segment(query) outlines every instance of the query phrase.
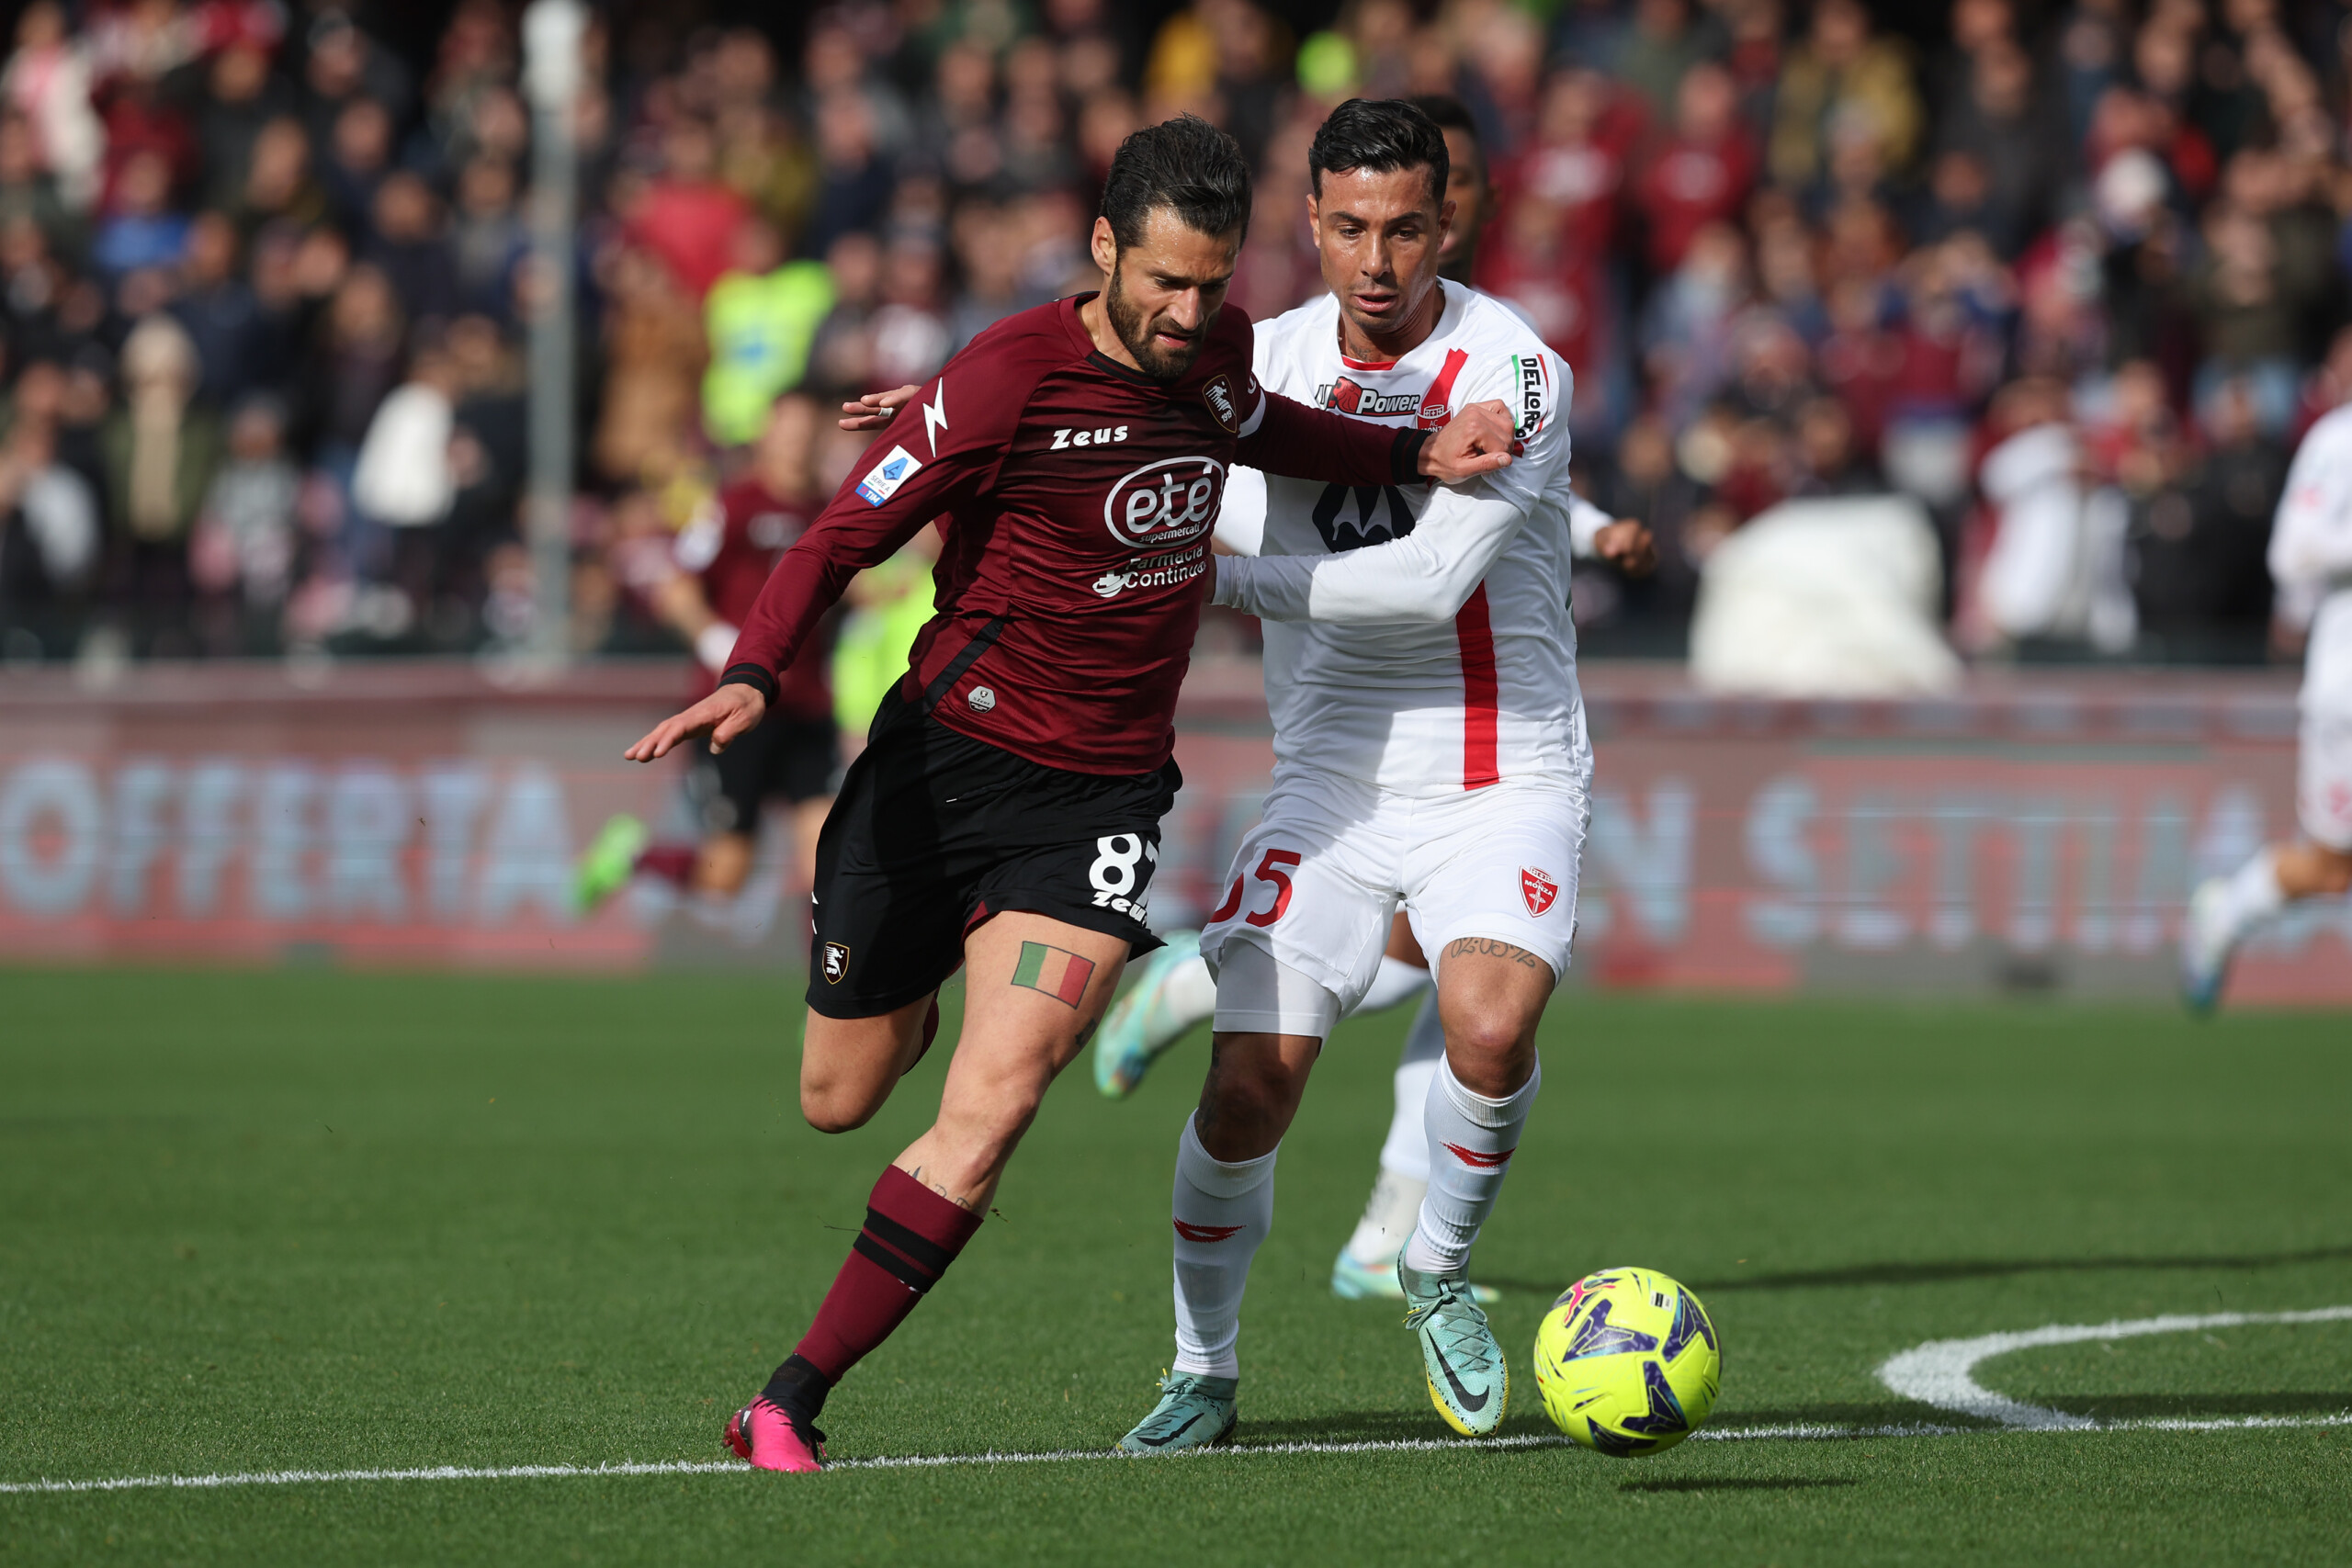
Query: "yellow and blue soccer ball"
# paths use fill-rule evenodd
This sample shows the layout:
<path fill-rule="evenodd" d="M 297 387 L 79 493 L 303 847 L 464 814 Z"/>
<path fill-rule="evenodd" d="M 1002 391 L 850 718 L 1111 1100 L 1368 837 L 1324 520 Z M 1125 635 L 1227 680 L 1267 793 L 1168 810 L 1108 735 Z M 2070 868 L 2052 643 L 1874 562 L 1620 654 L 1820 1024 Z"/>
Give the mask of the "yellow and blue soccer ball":
<path fill-rule="evenodd" d="M 1670 1449 L 1706 1421 L 1720 1390 L 1721 1355 L 1715 1327 L 1696 1295 L 1657 1270 L 1613 1267 L 1588 1275 L 1557 1298 L 1538 1326 L 1534 1352 L 1535 1379 L 1546 1412 L 1564 1435 L 1599 1452 L 1616 1457 L 1641 1457 Z"/>

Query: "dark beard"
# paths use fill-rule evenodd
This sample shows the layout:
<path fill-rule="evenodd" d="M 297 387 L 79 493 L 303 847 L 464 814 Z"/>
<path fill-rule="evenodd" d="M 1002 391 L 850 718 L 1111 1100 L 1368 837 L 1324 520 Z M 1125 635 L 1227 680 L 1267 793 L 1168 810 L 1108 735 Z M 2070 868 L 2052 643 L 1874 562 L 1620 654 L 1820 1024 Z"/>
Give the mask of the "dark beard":
<path fill-rule="evenodd" d="M 1198 357 L 1205 340 L 1205 328 L 1181 351 L 1161 351 L 1152 340 L 1150 324 L 1125 296 L 1121 286 L 1121 273 L 1114 267 L 1104 295 L 1106 313 L 1116 335 L 1147 377 L 1165 384 L 1180 380 Z"/>

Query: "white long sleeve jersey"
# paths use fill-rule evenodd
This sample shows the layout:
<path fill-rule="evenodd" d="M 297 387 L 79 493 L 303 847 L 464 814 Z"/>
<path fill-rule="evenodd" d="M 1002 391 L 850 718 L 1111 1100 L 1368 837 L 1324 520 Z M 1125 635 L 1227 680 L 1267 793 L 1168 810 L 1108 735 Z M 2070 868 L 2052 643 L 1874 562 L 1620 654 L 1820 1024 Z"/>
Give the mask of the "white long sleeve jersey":
<path fill-rule="evenodd" d="M 2301 702 L 2306 710 L 2352 715 L 2352 403 L 2325 413 L 2306 434 L 2292 460 L 2274 523 L 2267 560 L 2283 618 L 2310 626 Z"/>
<path fill-rule="evenodd" d="M 2327 412 L 2312 426 L 2296 451 L 2275 518 L 2267 561 L 2271 575 L 2283 595 L 2304 600 L 2303 611 L 2332 589 L 2352 587 L 2352 403 Z"/>
<path fill-rule="evenodd" d="M 1595 532 L 1607 519 L 1586 506 L 1572 523 L 1566 422 L 1571 371 L 1517 315 L 1493 298 L 1443 284 L 1445 302 L 1432 334 L 1397 361 L 1365 364 L 1340 355 L 1337 300 L 1329 294 L 1256 328 L 1255 371 L 1267 389 L 1386 425 L 1436 427 L 1469 403 L 1499 399 L 1513 409 L 1523 451 L 1510 467 L 1465 485 L 1364 488 L 1288 479 L 1238 467 L 1227 479 L 1219 538 L 1258 553 L 1219 558 L 1216 599 L 1265 620 L 1266 682 L 1278 762 L 1340 773 L 1413 797 L 1433 797 L 1511 779 L 1547 777 L 1589 786 L 1592 757 L 1576 670 L 1574 628 L 1567 611 L 1571 535 Z"/>

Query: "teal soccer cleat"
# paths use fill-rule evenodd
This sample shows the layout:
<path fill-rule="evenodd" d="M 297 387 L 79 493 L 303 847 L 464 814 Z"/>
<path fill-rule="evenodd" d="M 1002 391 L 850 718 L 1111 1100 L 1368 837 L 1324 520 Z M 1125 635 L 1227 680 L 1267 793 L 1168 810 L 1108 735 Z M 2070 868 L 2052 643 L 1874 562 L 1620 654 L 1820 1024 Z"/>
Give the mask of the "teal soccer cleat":
<path fill-rule="evenodd" d="M 2209 1015 L 2218 1008 L 2240 934 L 2230 919 L 2227 880 L 2217 878 L 2203 883 L 2193 891 L 2184 920 L 2180 943 L 2179 974 L 2183 1002 L 2192 1014 Z"/>
<path fill-rule="evenodd" d="M 1199 932 L 1179 931 L 1168 934 L 1165 945 L 1144 960 L 1134 981 L 1105 1017 L 1094 1047 L 1094 1077 L 1099 1091 L 1113 1100 L 1125 1099 L 1139 1086 L 1154 1060 L 1202 1020 L 1175 1014 L 1166 1003 L 1166 981 L 1177 967 L 1199 960 Z"/>
<path fill-rule="evenodd" d="M 1118 1442 L 1119 1450 L 1129 1454 L 1148 1456 L 1224 1446 L 1231 1440 L 1237 1423 L 1237 1379 L 1188 1374 L 1168 1375 L 1159 1385 L 1160 1400 L 1148 1416 Z"/>
<path fill-rule="evenodd" d="M 1417 1334 L 1424 1359 L 1426 1382 L 1432 1403 L 1450 1427 L 1467 1437 L 1487 1437 L 1498 1429 L 1508 1405 L 1509 1365 L 1482 1310 L 1475 1303 L 1465 1275 L 1424 1274 L 1403 1263 L 1401 1255 L 1396 1269 L 1408 1308 L 1404 1323 Z"/>

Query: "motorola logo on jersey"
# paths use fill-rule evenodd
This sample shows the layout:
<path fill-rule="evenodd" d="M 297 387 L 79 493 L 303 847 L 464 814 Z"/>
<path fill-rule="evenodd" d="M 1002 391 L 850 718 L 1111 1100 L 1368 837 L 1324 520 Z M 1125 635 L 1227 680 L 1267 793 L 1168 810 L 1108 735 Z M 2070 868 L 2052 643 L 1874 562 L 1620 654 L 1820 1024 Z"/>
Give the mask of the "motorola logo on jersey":
<path fill-rule="evenodd" d="M 1218 514 L 1226 467 L 1211 457 L 1191 457 L 1160 460 L 1131 471 L 1114 485 L 1104 503 L 1104 519 L 1114 537 L 1130 548 L 1161 548 L 1185 544 L 1209 531 Z"/>
<path fill-rule="evenodd" d="M 1336 553 L 1367 547 L 1410 535 L 1418 520 L 1407 498 L 1396 485 L 1355 487 L 1329 483 L 1309 515 L 1328 550 Z"/>

